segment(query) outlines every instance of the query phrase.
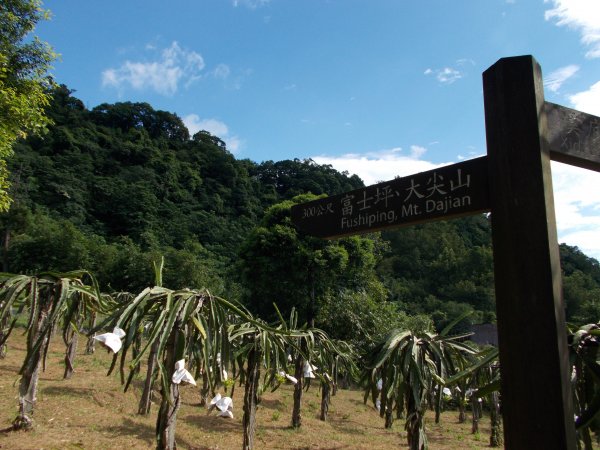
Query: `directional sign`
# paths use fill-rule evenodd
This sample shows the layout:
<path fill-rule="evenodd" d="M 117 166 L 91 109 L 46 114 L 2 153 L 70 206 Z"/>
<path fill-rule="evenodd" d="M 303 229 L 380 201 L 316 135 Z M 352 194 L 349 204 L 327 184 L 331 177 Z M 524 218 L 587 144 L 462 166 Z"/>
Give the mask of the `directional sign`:
<path fill-rule="evenodd" d="M 330 238 L 368 232 L 438 219 L 445 219 L 483 212 L 489 210 L 487 171 L 487 156 L 459 163 L 369 186 L 364 188 L 298 205 L 292 208 L 292 220 L 299 229 L 308 234 L 319 237 Z"/>

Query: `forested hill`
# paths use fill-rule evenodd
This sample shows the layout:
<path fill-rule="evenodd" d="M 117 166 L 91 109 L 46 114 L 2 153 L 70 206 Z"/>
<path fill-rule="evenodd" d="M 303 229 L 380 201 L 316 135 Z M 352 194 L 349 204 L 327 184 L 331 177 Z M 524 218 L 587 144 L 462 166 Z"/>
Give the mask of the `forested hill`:
<path fill-rule="evenodd" d="M 128 236 L 134 241 L 146 246 L 156 243 L 180 248 L 188 240 L 198 240 L 205 246 L 230 256 L 234 254 L 238 242 L 256 222 L 266 206 L 305 191 L 316 193 L 336 193 L 362 186 L 361 179 L 340 174 L 329 166 L 320 166 L 310 161 L 291 161 L 255 163 L 248 160 L 237 160 L 227 150 L 223 141 L 207 132 L 199 132 L 191 138 L 180 118 L 173 114 L 155 110 L 146 103 L 101 104 L 90 111 L 63 86 L 57 93 L 50 114 L 55 124 L 47 135 L 18 145 L 11 166 L 14 187 L 13 194 L 17 202 L 29 207 L 44 207 L 52 216 L 66 218 L 77 226 L 105 237 Z"/>
<path fill-rule="evenodd" d="M 203 131 L 191 136 L 179 117 L 171 113 L 155 110 L 146 103 L 103 104 L 89 110 L 63 85 L 55 94 L 49 112 L 54 124 L 46 135 L 15 144 L 15 155 L 8 164 L 12 179 L 11 194 L 15 200 L 10 212 L 2 218 L 10 249 L 4 258 L 4 267 L 10 271 L 65 270 L 80 266 L 94 269 L 116 289 L 133 289 L 153 281 L 147 260 L 163 252 L 185 260 L 187 265 L 203 265 L 203 272 L 220 272 L 210 267 L 227 267 L 236 256 L 239 245 L 262 216 L 266 207 L 304 192 L 335 194 L 363 186 L 359 177 L 340 173 L 332 168 L 306 160 L 255 163 L 249 160 L 238 160 L 229 152 L 221 139 Z M 143 265 L 147 276 L 138 275 Z"/>
<path fill-rule="evenodd" d="M 63 85 L 56 92 L 48 112 L 54 123 L 45 136 L 16 143 L 14 156 L 9 162 L 14 203 L 10 211 L 1 217 L 4 243 L 3 268 L 12 272 L 33 272 L 43 270 L 69 270 L 83 267 L 92 270 L 106 287 L 134 291 L 153 282 L 151 263 L 161 255 L 166 256 L 165 283 L 175 286 L 206 285 L 218 293 L 226 291 L 228 296 L 240 296 L 244 288 L 234 274 L 240 246 L 270 206 L 305 192 L 332 195 L 364 186 L 359 178 L 307 160 L 268 161 L 260 163 L 234 157 L 219 138 L 203 131 L 191 136 L 179 117 L 171 113 L 155 110 L 147 103 L 103 104 L 89 110 Z M 382 235 L 387 242 L 387 252 L 378 253 L 377 274 L 385 285 L 388 298 L 405 312 L 430 314 L 437 324 L 443 324 L 469 307 L 479 312 L 479 320 L 493 319 L 493 288 L 489 224 L 484 215 L 467 219 L 414 227 Z M 575 281 L 566 283 L 569 300 L 576 317 L 593 315 L 600 290 L 600 272 L 597 261 L 588 258 L 576 249 L 562 246 L 563 256 L 568 262 L 567 275 Z M 574 301 L 573 296 L 586 299 Z"/>

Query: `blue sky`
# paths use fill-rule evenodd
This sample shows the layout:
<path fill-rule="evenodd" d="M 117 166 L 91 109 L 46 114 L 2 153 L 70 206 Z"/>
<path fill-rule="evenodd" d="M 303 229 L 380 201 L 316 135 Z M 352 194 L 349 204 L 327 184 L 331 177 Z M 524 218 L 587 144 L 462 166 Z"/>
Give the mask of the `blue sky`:
<path fill-rule="evenodd" d="M 502 57 L 533 54 L 543 68 L 546 100 L 600 115 L 600 1 L 596 0 L 370 0 L 169 0 L 105 0 L 97 3 L 78 0 L 48 0 L 44 5 L 54 13 L 51 21 L 39 24 L 36 33 L 62 55 L 53 71 L 57 82 L 66 84 L 90 109 L 103 102 L 139 101 L 180 115 L 192 133 L 204 128 L 223 139 L 236 158 L 248 158 L 255 161 L 310 158 L 359 175 L 368 185 L 486 153 L 481 73 Z M 600 174 L 552 164 L 560 242 L 579 246 L 586 254 L 600 258 Z"/>

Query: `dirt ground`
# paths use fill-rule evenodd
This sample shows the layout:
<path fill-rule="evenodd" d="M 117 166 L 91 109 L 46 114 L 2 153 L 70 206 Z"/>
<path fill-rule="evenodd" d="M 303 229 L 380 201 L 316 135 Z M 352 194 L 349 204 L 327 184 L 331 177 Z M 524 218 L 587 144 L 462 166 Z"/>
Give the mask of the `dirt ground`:
<path fill-rule="evenodd" d="M 84 355 L 82 342 L 75 363 L 76 372 L 71 380 L 62 380 L 64 348 L 61 338 L 57 336 L 52 343 L 47 362 L 47 369 L 40 377 L 38 397 L 34 415 L 35 428 L 28 432 L 0 432 L 0 449 L 150 449 L 155 447 L 155 425 L 157 405 L 153 405 L 150 415 L 145 418 L 136 414 L 141 390 L 141 375 L 130 390 L 124 394 L 118 375 L 105 376 L 112 356 L 98 346 L 95 355 Z M 391 429 L 385 429 L 383 421 L 373 407 L 363 404 L 363 393 L 355 390 L 340 390 L 332 399 L 328 422 L 318 420 L 320 409 L 320 391 L 315 384 L 303 397 L 303 426 L 296 431 L 290 427 L 293 400 L 291 386 L 285 386 L 273 393 L 265 393 L 259 405 L 255 449 L 317 450 L 350 449 L 378 450 L 407 448 L 403 421 L 397 421 Z M 218 450 L 240 449 L 242 445 L 242 413 L 243 389 L 237 386 L 233 396 L 234 408 L 234 419 L 218 418 L 199 405 L 198 388 L 187 386 L 182 389 L 182 406 L 178 414 L 176 436 L 179 449 Z M 472 435 L 470 418 L 463 424 L 458 424 L 456 411 L 445 411 L 439 424 L 434 424 L 431 416 L 425 421 L 430 448 L 436 450 L 489 448 L 489 422 L 486 417 L 480 421 L 480 432 Z M 8 343 L 9 348 L 7 357 L 0 361 L 0 428 L 8 428 L 18 413 L 18 372 L 25 354 L 25 345 L 21 330 L 15 330 Z"/>

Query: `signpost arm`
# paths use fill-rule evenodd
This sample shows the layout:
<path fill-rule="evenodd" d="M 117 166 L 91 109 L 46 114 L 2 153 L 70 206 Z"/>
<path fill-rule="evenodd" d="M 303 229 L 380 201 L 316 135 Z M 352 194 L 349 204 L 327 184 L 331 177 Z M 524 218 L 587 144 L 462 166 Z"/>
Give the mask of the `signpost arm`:
<path fill-rule="evenodd" d="M 576 449 L 576 444 L 570 382 L 570 373 L 564 307 L 562 297 L 561 276 L 550 167 L 550 159 L 541 70 L 533 56 L 502 58 L 483 74 L 486 132 L 488 153 L 497 313 L 502 384 L 502 404 L 505 427 L 505 444 L 507 449 Z"/>

